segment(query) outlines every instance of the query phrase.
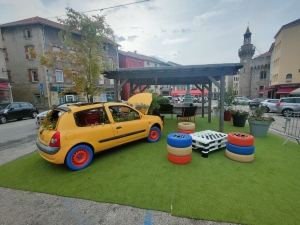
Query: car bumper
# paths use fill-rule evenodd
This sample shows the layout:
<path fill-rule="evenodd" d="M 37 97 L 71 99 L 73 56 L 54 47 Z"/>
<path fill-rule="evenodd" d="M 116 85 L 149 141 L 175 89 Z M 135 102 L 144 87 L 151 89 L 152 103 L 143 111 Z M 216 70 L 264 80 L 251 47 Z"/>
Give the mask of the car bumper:
<path fill-rule="evenodd" d="M 37 138 L 36 141 L 36 145 L 38 149 L 38 151 L 42 158 L 43 158 L 47 161 L 57 164 L 63 164 L 65 160 L 66 154 L 68 152 L 66 149 L 58 147 L 50 147 L 43 144 Z"/>

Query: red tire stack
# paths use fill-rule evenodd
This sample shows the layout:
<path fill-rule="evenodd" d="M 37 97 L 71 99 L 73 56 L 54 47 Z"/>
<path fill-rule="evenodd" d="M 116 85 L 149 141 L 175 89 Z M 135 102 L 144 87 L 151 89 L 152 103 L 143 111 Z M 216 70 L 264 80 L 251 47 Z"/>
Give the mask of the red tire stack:
<path fill-rule="evenodd" d="M 178 124 L 178 132 L 181 133 L 187 133 L 185 134 L 195 133 L 195 124 L 190 122 L 181 122 L 179 123 Z"/>
<path fill-rule="evenodd" d="M 192 138 L 189 134 L 181 133 L 172 133 L 167 136 L 167 142 L 168 160 L 173 163 L 178 164 L 186 164 L 190 162 L 192 158 Z"/>
<path fill-rule="evenodd" d="M 245 133 L 236 132 L 232 132 L 228 134 L 226 145 L 226 151 L 225 153 L 227 157 L 233 160 L 240 162 L 252 162 L 254 159 L 254 148 L 255 150 L 254 143 L 254 138 L 252 135 Z"/>

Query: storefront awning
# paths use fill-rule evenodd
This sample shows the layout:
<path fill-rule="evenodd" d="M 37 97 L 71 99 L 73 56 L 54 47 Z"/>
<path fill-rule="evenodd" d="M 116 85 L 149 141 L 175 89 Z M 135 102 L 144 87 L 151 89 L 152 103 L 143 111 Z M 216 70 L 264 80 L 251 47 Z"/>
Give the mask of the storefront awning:
<path fill-rule="evenodd" d="M 186 90 L 175 90 L 171 92 L 171 95 L 174 96 L 180 95 L 184 95 L 186 94 Z M 203 93 L 199 90 L 190 90 L 190 94 L 193 95 L 200 95 Z M 204 90 L 204 95 L 207 95 L 208 91 L 206 90 Z"/>
<path fill-rule="evenodd" d="M 262 90 L 257 93 L 262 94 L 263 94 L 263 93 L 271 91 L 273 89 L 266 89 Z"/>
<path fill-rule="evenodd" d="M 298 88 L 294 90 L 289 93 L 291 95 L 299 95 L 300 93 L 300 88 Z"/>
<path fill-rule="evenodd" d="M 288 94 L 298 88 L 279 88 L 276 93 L 277 94 Z"/>

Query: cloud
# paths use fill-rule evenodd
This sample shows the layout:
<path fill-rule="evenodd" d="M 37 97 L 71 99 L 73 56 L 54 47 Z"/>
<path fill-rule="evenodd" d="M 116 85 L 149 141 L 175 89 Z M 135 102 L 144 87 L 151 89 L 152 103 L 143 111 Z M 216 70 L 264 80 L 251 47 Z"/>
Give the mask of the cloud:
<path fill-rule="evenodd" d="M 195 16 L 194 19 L 193 23 L 195 26 L 199 26 L 203 24 L 206 21 L 212 17 L 214 17 L 224 13 L 226 11 L 222 10 L 220 11 L 216 11 L 205 13 L 204 14 Z"/>
<path fill-rule="evenodd" d="M 165 29 L 160 28 L 161 32 L 165 33 L 166 32 L 168 31 Z"/>
<path fill-rule="evenodd" d="M 128 36 L 127 40 L 129 41 L 133 41 L 139 36 L 133 35 L 132 36 Z"/>
<path fill-rule="evenodd" d="M 122 36 L 116 36 L 116 40 L 119 42 L 125 41 L 126 39 Z"/>
<path fill-rule="evenodd" d="M 186 33 L 192 31 L 189 29 L 185 29 L 184 28 L 180 29 L 179 30 L 177 29 L 173 30 L 173 32 L 174 34 L 179 33 Z"/>
<path fill-rule="evenodd" d="M 183 38 L 180 38 L 176 39 L 166 39 L 162 41 L 162 44 L 171 45 L 177 43 L 182 43 L 187 41 L 189 39 Z"/>
<path fill-rule="evenodd" d="M 181 55 L 181 51 L 177 50 L 174 50 L 169 53 L 169 57 L 172 59 L 176 58 L 180 53 Z"/>

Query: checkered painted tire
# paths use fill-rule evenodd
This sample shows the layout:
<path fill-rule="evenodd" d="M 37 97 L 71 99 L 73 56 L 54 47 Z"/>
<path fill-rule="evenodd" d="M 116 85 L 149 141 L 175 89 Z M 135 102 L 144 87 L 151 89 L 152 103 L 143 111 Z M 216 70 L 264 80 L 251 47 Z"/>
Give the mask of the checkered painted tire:
<path fill-rule="evenodd" d="M 228 158 L 231 159 L 235 161 L 242 162 L 252 162 L 254 159 L 254 154 L 246 155 L 244 155 L 236 154 L 232 152 L 227 149 L 226 149 L 225 153 Z"/>
<path fill-rule="evenodd" d="M 184 156 L 188 155 L 192 153 L 192 146 L 187 147 L 183 148 L 179 148 L 173 147 L 169 145 L 167 145 L 167 149 L 168 153 L 169 153 L 176 156 Z"/>
<path fill-rule="evenodd" d="M 233 153 L 239 154 L 242 155 L 250 155 L 254 153 L 254 151 L 255 147 L 253 146 L 249 146 L 249 147 L 233 145 L 227 142 L 226 143 L 226 149 L 227 149 Z"/>
<path fill-rule="evenodd" d="M 195 133 L 195 130 L 182 130 L 178 129 L 179 134 L 180 133 L 183 133 L 188 134 Z"/>
<path fill-rule="evenodd" d="M 190 122 L 179 122 L 178 125 L 178 129 L 183 130 L 195 130 L 195 124 Z"/>
<path fill-rule="evenodd" d="M 192 159 L 192 155 L 191 154 L 184 156 L 176 156 L 169 153 L 168 154 L 168 160 L 173 163 L 178 164 L 188 164 L 191 160 Z"/>
<path fill-rule="evenodd" d="M 245 133 L 236 132 L 232 132 L 228 134 L 227 141 L 231 144 L 238 146 L 253 146 L 254 144 L 254 137 L 252 135 Z"/>
<path fill-rule="evenodd" d="M 192 145 L 192 138 L 189 134 L 179 133 L 172 133 L 168 135 L 167 136 L 167 144 L 173 147 L 182 148 L 188 147 Z"/>

